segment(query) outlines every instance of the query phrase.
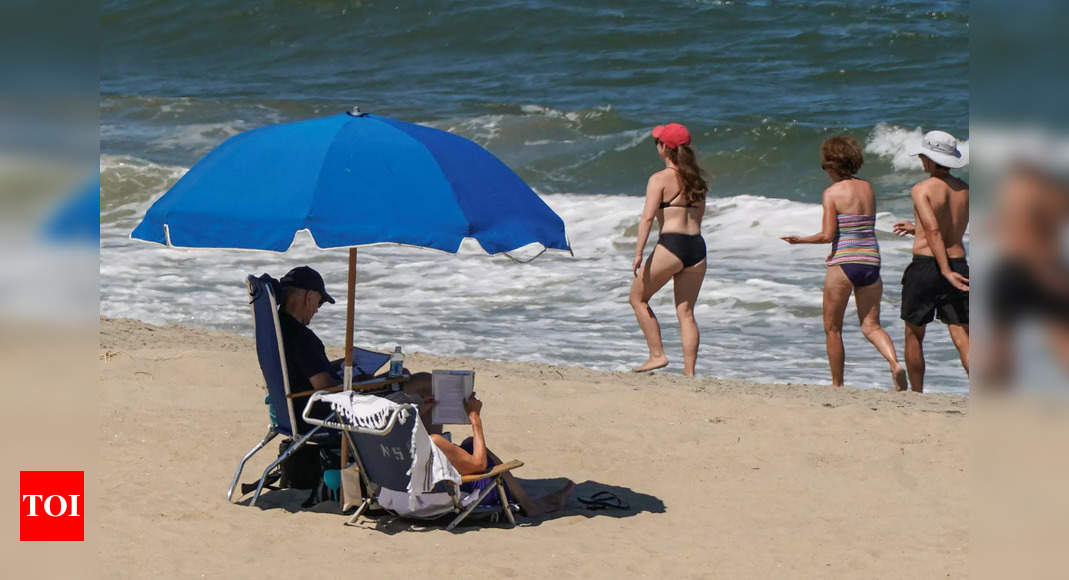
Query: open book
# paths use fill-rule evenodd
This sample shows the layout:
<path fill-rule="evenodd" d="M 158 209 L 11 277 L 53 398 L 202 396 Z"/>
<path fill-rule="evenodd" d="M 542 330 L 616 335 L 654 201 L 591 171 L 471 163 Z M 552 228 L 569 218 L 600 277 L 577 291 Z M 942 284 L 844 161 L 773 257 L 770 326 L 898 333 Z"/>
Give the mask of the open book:
<path fill-rule="evenodd" d="M 435 424 L 471 424 L 463 403 L 472 395 L 474 387 L 474 371 L 466 370 L 433 370 L 432 375 L 432 395 L 436 402 L 432 411 L 431 422 Z"/>

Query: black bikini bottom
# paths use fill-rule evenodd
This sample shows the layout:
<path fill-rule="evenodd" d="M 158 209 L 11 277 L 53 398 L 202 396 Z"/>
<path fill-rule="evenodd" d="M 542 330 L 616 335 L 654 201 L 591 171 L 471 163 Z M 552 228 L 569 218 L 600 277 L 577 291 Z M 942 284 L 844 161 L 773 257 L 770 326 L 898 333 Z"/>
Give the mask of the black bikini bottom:
<path fill-rule="evenodd" d="M 706 258 L 707 251 L 705 242 L 701 235 L 692 235 L 677 233 L 662 233 L 659 238 L 658 244 L 663 246 L 682 261 L 684 267 L 690 267 L 700 262 Z"/>

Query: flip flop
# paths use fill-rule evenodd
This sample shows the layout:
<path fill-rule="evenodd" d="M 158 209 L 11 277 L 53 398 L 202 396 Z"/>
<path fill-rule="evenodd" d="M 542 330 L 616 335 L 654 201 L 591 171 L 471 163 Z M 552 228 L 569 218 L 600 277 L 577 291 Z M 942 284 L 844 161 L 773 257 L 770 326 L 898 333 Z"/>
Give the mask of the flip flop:
<path fill-rule="evenodd" d="M 598 510 L 610 508 L 615 509 L 630 509 L 630 506 L 618 496 L 611 492 L 604 490 L 596 492 L 587 498 L 580 496 L 576 498 L 583 503 L 586 509 L 594 510 Z"/>

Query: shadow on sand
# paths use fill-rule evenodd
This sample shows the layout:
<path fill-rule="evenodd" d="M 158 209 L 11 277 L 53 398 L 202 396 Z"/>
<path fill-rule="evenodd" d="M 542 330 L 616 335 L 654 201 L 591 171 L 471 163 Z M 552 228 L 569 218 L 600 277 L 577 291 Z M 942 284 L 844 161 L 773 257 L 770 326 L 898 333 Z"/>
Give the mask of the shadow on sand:
<path fill-rule="evenodd" d="M 528 479 L 516 479 L 531 498 L 553 498 L 551 510 L 531 518 L 522 512 L 516 515 L 517 527 L 531 527 L 540 525 L 544 522 L 569 517 L 604 517 L 621 518 L 634 516 L 644 512 L 663 514 L 667 507 L 659 498 L 625 487 L 590 480 L 574 485 L 569 492 L 562 493 L 572 482 L 566 478 Z M 429 521 L 408 520 L 380 510 L 372 510 L 360 518 L 355 527 L 376 531 L 390 535 L 401 533 L 441 531 L 453 519 L 452 515 Z M 307 500 L 311 492 L 307 490 L 281 489 L 265 489 L 257 504 L 260 509 L 283 509 L 290 512 L 303 511 L 336 515 L 344 519 L 353 513 L 353 509 L 343 512 L 336 501 L 324 501 L 306 509 L 300 505 Z M 489 528 L 507 528 L 507 521 L 499 514 L 474 512 L 455 529 L 453 533 L 467 533 Z M 608 498 L 607 506 L 585 503 L 579 499 Z M 240 503 L 248 506 L 249 498 Z"/>
<path fill-rule="evenodd" d="M 571 516 L 621 518 L 634 516 L 644 512 L 661 514 L 667 510 L 662 500 L 655 496 L 637 491 L 627 487 L 609 484 L 589 480 L 575 485 L 561 509 L 549 512 L 533 518 L 522 517 L 516 521 L 520 525 L 538 525 L 542 522 Z M 551 479 L 517 479 L 530 496 L 543 495 L 543 490 L 548 491 L 561 488 L 568 480 L 564 478 Z M 606 493 L 610 494 L 608 502 L 584 503 L 581 499 L 604 498 Z"/>
<path fill-rule="evenodd" d="M 281 509 L 293 513 L 304 511 L 315 513 L 342 514 L 339 504 L 333 501 L 322 501 L 309 505 L 309 499 L 313 494 L 312 490 L 270 487 L 265 487 L 259 498 L 255 507 L 262 510 Z M 239 501 L 235 501 L 235 505 L 249 506 L 253 495 L 249 493 Z"/>

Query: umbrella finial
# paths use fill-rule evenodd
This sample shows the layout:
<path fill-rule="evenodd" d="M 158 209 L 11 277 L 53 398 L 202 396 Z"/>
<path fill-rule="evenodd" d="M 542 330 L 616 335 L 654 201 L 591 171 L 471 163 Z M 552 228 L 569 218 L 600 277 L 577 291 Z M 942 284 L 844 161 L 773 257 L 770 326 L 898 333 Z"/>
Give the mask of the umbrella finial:
<path fill-rule="evenodd" d="M 354 105 L 348 113 L 350 115 L 356 117 L 366 116 L 366 113 L 361 113 L 359 105 Z"/>

